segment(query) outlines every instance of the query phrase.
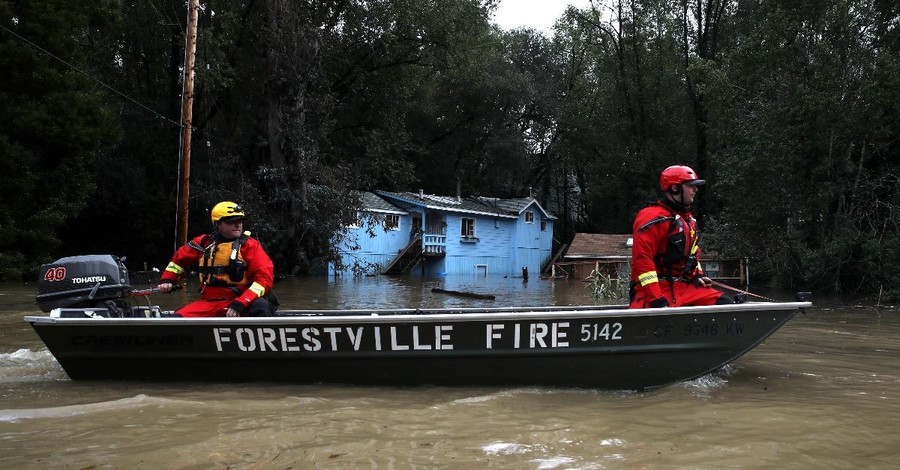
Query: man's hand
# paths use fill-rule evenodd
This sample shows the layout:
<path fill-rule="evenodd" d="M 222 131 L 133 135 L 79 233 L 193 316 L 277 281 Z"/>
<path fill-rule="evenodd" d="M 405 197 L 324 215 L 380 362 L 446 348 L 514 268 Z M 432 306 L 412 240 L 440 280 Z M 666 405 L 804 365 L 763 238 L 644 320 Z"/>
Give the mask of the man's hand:
<path fill-rule="evenodd" d="M 236 310 L 233 308 L 228 308 L 225 315 L 227 317 L 240 317 L 240 313 Z"/>
<path fill-rule="evenodd" d="M 711 287 L 713 284 L 712 280 L 708 277 L 704 276 L 698 276 L 693 279 L 693 282 L 695 286 L 700 287 Z"/>
<path fill-rule="evenodd" d="M 164 283 L 160 283 L 157 287 L 157 290 L 161 293 L 171 293 L 173 290 L 173 284 L 169 282 L 162 282 Z"/>

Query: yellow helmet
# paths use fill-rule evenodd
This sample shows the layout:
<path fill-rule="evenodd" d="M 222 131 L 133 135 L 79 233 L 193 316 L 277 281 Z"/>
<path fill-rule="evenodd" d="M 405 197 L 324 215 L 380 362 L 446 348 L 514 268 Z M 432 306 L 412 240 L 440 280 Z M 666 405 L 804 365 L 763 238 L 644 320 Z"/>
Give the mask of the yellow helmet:
<path fill-rule="evenodd" d="M 239 218 L 245 218 L 245 214 L 241 206 L 234 202 L 228 201 L 223 201 L 214 206 L 211 211 L 211 220 L 214 225 L 221 220 L 229 220 Z"/>

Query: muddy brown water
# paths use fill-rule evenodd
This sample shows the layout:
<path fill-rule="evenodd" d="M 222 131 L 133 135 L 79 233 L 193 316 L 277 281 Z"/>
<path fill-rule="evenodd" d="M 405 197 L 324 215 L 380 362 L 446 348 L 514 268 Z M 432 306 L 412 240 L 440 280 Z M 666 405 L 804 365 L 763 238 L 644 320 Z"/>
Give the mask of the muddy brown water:
<path fill-rule="evenodd" d="M 900 310 L 818 302 L 740 360 L 704 378 L 644 393 L 552 388 L 359 387 L 325 385 L 84 382 L 71 382 L 22 317 L 40 312 L 34 302 L 34 284 L 0 284 L 0 468 L 306 469 L 502 468 L 525 469 L 685 468 L 900 468 Z M 591 303 L 585 284 L 579 282 L 465 277 L 427 280 L 383 277 L 356 280 L 288 279 L 275 286 L 283 305 L 293 308 L 332 308 L 578 305 Z M 431 293 L 431 287 L 497 295 L 492 302 Z M 150 299 L 170 309 L 195 296 L 191 291 Z"/>

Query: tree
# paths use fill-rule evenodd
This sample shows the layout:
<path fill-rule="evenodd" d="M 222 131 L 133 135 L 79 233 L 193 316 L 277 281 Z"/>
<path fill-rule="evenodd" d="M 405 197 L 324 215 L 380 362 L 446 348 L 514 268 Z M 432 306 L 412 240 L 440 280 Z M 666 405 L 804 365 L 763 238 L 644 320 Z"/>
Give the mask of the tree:
<path fill-rule="evenodd" d="M 685 74 L 685 84 L 693 112 L 695 147 L 696 154 L 692 166 L 700 175 L 710 176 L 708 130 L 711 124 L 709 120 L 709 104 L 706 90 L 708 86 L 707 76 L 715 73 L 719 65 L 719 38 L 722 34 L 731 0 L 687 0 L 681 0 L 682 39 Z M 699 226 L 703 228 L 705 220 L 704 207 L 704 197 L 700 194 L 696 214 Z"/>
<path fill-rule="evenodd" d="M 32 278 L 39 264 L 50 261 L 52 253 L 60 243 L 57 230 L 78 214 L 88 201 L 94 184 L 90 174 L 93 163 L 105 148 L 117 139 L 118 131 L 112 110 L 101 103 L 99 85 L 86 76 L 92 68 L 91 57 L 108 24 L 115 21 L 115 11 L 108 2 L 50 1 L 40 3 L 7 1 L 0 3 L 0 16 L 3 30 L 0 34 L 0 90 L 0 138 L 0 171 L 10 179 L 0 187 L 0 196 L 4 201 L 0 211 L 0 278 Z M 113 63 L 113 57 L 106 56 L 106 63 Z"/>
<path fill-rule="evenodd" d="M 740 0 L 594 0 L 586 10 L 567 9 L 550 39 L 531 30 L 502 31 L 488 24 L 495 0 L 224 0 L 201 9 L 192 153 L 191 231 L 209 230 L 206 208 L 223 199 L 240 201 L 251 215 L 253 233 L 266 244 L 280 272 L 311 272 L 330 252 L 360 208 L 360 191 L 379 189 L 514 196 L 530 193 L 563 218 L 558 238 L 565 242 L 574 230 L 627 233 L 635 211 L 655 196 L 659 172 L 670 164 L 689 163 L 710 181 L 702 197 L 707 248 L 753 258 L 754 279 L 790 286 L 900 297 L 893 273 L 900 264 L 900 175 L 897 113 L 900 46 L 900 7 L 892 3 L 843 0 L 792 3 Z M 38 6 L 1 1 L 0 67 L 0 163 L 8 178 L 0 192 L 10 202 L 0 209 L 2 277 L 19 276 L 56 255 L 96 251 L 128 256 L 130 265 L 163 264 L 172 251 L 177 179 L 181 64 L 184 40 L 184 4 L 177 1 L 72 3 L 54 1 Z"/>
<path fill-rule="evenodd" d="M 736 34 L 730 39 L 724 69 L 714 88 L 720 104 L 715 113 L 722 122 L 716 133 L 723 145 L 717 162 L 722 191 L 732 195 L 717 224 L 742 251 L 754 254 L 756 272 L 776 277 L 785 285 L 845 292 L 864 292 L 878 286 L 896 294 L 898 287 L 890 270 L 897 258 L 898 182 L 896 118 L 887 117 L 895 113 L 899 90 L 893 76 L 897 71 L 897 36 L 885 25 L 897 19 L 897 7 L 880 8 L 870 4 L 836 1 L 823 4 L 785 5 L 775 2 L 741 4 L 736 15 Z"/>
<path fill-rule="evenodd" d="M 564 98 L 560 118 L 568 137 L 561 144 L 585 206 L 581 230 L 621 233 L 630 231 L 630 222 L 636 212 L 654 196 L 659 172 L 668 165 L 684 162 L 686 156 L 694 154 L 694 145 L 686 137 L 690 135 L 690 110 L 686 106 L 683 69 L 680 65 L 677 16 L 667 2 L 611 2 L 608 10 L 597 4 L 587 11 L 570 11 L 557 38 L 567 55 L 565 64 L 571 85 Z"/>

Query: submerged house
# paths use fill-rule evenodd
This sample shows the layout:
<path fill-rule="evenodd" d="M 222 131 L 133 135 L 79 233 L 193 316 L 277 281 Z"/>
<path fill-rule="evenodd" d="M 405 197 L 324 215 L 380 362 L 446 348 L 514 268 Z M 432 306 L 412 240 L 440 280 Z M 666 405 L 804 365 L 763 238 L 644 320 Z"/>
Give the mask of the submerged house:
<path fill-rule="evenodd" d="M 348 228 L 347 236 L 336 246 L 343 266 L 329 264 L 329 275 L 354 274 L 403 274 L 414 273 L 430 276 L 452 274 L 526 276 L 530 273 L 538 275 L 542 266 L 550 260 L 555 219 L 532 197 L 506 199 L 482 197 L 454 197 L 430 195 L 422 193 L 377 191 L 363 194 L 363 207 L 358 216 L 358 223 Z"/>
<path fill-rule="evenodd" d="M 587 279 L 594 270 L 624 282 L 628 282 L 630 273 L 632 238 L 631 234 L 610 234 L 576 233 L 571 244 L 563 258 L 553 264 L 553 276 L 574 279 Z M 747 259 L 736 257 L 732 258 L 724 257 L 714 252 L 703 252 L 700 260 L 705 274 L 714 280 L 744 289 L 749 286 L 749 272 Z"/>

